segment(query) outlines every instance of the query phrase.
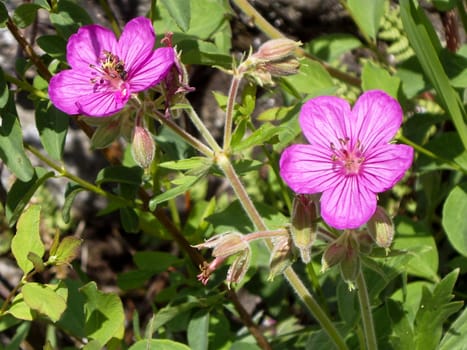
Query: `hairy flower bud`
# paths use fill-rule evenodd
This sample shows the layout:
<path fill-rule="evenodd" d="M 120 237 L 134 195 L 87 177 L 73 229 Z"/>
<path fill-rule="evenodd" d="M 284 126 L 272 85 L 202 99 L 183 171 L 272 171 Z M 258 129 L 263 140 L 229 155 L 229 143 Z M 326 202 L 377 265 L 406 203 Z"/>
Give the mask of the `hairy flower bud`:
<path fill-rule="evenodd" d="M 302 43 L 290 39 L 284 38 L 277 39 L 272 39 L 267 41 L 259 47 L 258 51 L 252 56 L 256 59 L 267 61 L 275 61 L 283 59 L 283 58 L 291 55 L 294 53 L 295 49 L 302 45 Z"/>
<path fill-rule="evenodd" d="M 148 168 L 151 164 L 154 158 L 156 146 L 153 138 L 150 132 L 144 127 L 139 125 L 135 125 L 133 132 L 132 140 L 131 145 L 131 151 L 133 158 L 138 165 L 144 169 Z"/>
<path fill-rule="evenodd" d="M 270 261 L 269 263 L 270 267 L 270 272 L 268 278 L 269 281 L 273 281 L 274 277 L 280 274 L 293 263 L 294 259 L 291 243 L 290 237 L 288 235 L 286 236 L 275 237 L 272 241 L 273 241 L 273 248 L 271 252 Z"/>
<path fill-rule="evenodd" d="M 226 281 L 229 289 L 231 283 L 239 283 L 244 277 L 249 267 L 251 258 L 251 251 L 248 245 L 248 249 L 245 249 L 242 253 L 237 256 L 229 268 L 227 274 Z"/>
<path fill-rule="evenodd" d="M 331 267 L 340 263 L 344 259 L 347 252 L 347 239 L 344 235 L 340 235 L 334 242 L 330 243 L 323 253 L 321 261 L 321 272 L 324 272 Z"/>
<path fill-rule="evenodd" d="M 212 237 L 203 243 L 193 246 L 198 249 L 209 248 L 213 248 L 212 254 L 214 257 L 225 256 L 230 256 L 236 254 L 250 248 L 249 245 L 243 238 L 243 234 L 236 232 L 225 233 L 216 235 Z"/>
<path fill-rule="evenodd" d="M 393 222 L 387 213 L 382 207 L 378 206 L 374 214 L 367 224 L 367 227 L 370 235 L 374 240 L 377 245 L 382 248 L 388 249 L 392 243 L 395 231 Z"/>
<path fill-rule="evenodd" d="M 346 233 L 347 239 L 347 246 L 346 253 L 340 263 L 340 269 L 341 275 L 344 281 L 348 284 L 349 290 L 355 289 L 354 283 L 360 271 L 360 267 L 359 246 L 358 242 L 352 231 Z"/>
<path fill-rule="evenodd" d="M 291 222 L 291 234 L 294 245 L 299 250 L 301 258 L 304 263 L 309 263 L 311 259 L 311 247 L 316 239 L 317 231 L 317 226 L 315 222 L 316 218 L 316 206 L 310 196 L 306 195 L 297 195 L 293 201 L 293 208 Z"/>

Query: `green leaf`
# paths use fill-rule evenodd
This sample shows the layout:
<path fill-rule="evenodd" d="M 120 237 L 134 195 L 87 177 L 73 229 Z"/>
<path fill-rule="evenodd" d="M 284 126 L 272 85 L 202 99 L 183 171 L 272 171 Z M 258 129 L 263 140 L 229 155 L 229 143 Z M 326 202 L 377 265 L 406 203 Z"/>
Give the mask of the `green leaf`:
<path fill-rule="evenodd" d="M 254 146 L 262 145 L 268 143 L 273 143 L 271 144 L 277 143 L 272 139 L 276 136 L 282 131 L 283 127 L 277 126 L 269 123 L 265 123 L 261 125 L 261 126 L 245 139 L 239 142 L 238 144 L 232 145 L 232 149 L 237 152 L 250 148 Z"/>
<path fill-rule="evenodd" d="M 51 319 L 54 323 L 58 321 L 66 308 L 66 298 L 58 294 L 56 289 L 50 286 L 32 282 L 28 282 L 22 288 L 22 292 L 25 302 L 31 309 L 35 310 Z"/>
<path fill-rule="evenodd" d="M 53 176 L 53 172 L 48 172 L 43 168 L 37 167 L 33 176 L 32 179 L 26 182 L 20 180 L 16 180 L 7 195 L 5 214 L 10 227 L 14 225 L 21 214 L 38 188 L 49 178 Z"/>
<path fill-rule="evenodd" d="M 132 167 L 118 166 L 110 166 L 112 167 L 107 167 L 101 170 L 98 174 L 95 181 L 99 185 L 105 183 L 111 182 L 118 183 L 122 183 L 137 186 L 141 184 L 143 172 L 143 169 L 137 166 Z"/>
<path fill-rule="evenodd" d="M 377 34 L 382 17 L 384 14 L 384 0 L 348 0 L 347 3 L 348 9 L 350 10 L 351 14 L 358 26 L 361 31 L 366 35 L 375 40 Z"/>
<path fill-rule="evenodd" d="M 124 207 L 119 209 L 120 215 L 120 221 L 124 230 L 128 233 L 137 233 L 139 230 L 139 218 L 134 209 L 130 207 Z"/>
<path fill-rule="evenodd" d="M 83 347 L 82 350 L 100 350 L 104 347 L 102 345 L 99 341 L 95 340 L 92 340 Z"/>
<path fill-rule="evenodd" d="M 62 209 L 62 218 L 65 223 L 69 223 L 70 222 L 72 206 L 77 194 L 86 189 L 78 185 L 72 185 L 68 182 L 67 188 L 65 192 L 65 200 Z"/>
<path fill-rule="evenodd" d="M 463 305 L 462 301 L 456 302 L 450 302 L 453 297 L 452 291 L 459 273 L 458 269 L 450 273 L 437 284 L 432 292 L 427 289 L 429 288 L 424 288 L 422 294 L 422 299 L 420 302 L 420 306 L 415 319 L 414 339 L 418 349 L 436 349 L 442 334 L 443 324 L 449 316 L 458 311 Z"/>
<path fill-rule="evenodd" d="M 149 271 L 155 274 L 160 273 L 167 270 L 167 269 L 175 264 L 180 263 L 182 260 L 173 255 L 168 253 L 162 252 L 143 251 L 135 253 L 133 259 L 138 269 L 143 270 Z"/>
<path fill-rule="evenodd" d="M 377 66 L 368 60 L 363 66 L 362 75 L 362 88 L 366 91 L 370 90 L 377 89 L 383 90 L 393 97 L 397 99 L 400 82 L 400 78 L 390 75 L 387 70 Z"/>
<path fill-rule="evenodd" d="M 297 74 L 282 79 L 299 93 L 303 93 L 312 96 L 317 96 L 321 94 L 331 94 L 336 88 L 334 83 L 330 75 L 320 63 L 307 59 L 302 59 L 300 62 L 300 68 Z"/>
<path fill-rule="evenodd" d="M 77 238 L 73 236 L 68 236 L 63 238 L 60 242 L 56 251 L 53 256 L 49 258 L 49 261 L 52 261 L 54 265 L 68 264 L 77 257 L 79 252 L 79 248 L 83 241 L 82 239 Z"/>
<path fill-rule="evenodd" d="M 15 107 L 9 106 L 14 103 L 12 99 L 13 95 L 10 95 L 10 100 L 7 107 L 9 110 L 4 109 L 0 111 L 1 118 L 0 133 L 0 157 L 14 174 L 22 181 L 29 181 L 34 174 L 34 170 L 28 157 L 26 156 L 23 145 L 23 139 L 21 130 L 21 126 L 17 117 Z"/>
<path fill-rule="evenodd" d="M 391 326 L 392 333 L 390 339 L 394 349 L 414 349 L 415 347 L 414 336 L 412 326 L 405 311 L 402 309 L 401 304 L 390 299 L 387 299 L 385 307 L 388 317 L 391 321 Z"/>
<path fill-rule="evenodd" d="M 24 28 L 28 26 L 33 23 L 36 17 L 37 13 L 37 11 L 40 7 L 39 5 L 32 3 L 26 3 L 19 5 L 16 9 L 13 15 L 13 19 L 17 26 L 21 28 Z"/>
<path fill-rule="evenodd" d="M 158 164 L 159 167 L 175 170 L 189 170 L 200 167 L 207 167 L 212 164 L 212 160 L 208 159 L 209 158 L 196 156 L 190 158 L 172 161 L 163 162 Z"/>
<path fill-rule="evenodd" d="M 338 34 L 321 35 L 317 38 L 312 40 L 307 46 L 307 50 L 312 54 L 317 57 L 325 61 L 330 62 L 340 58 L 341 55 L 359 47 L 361 47 L 362 44 L 359 39 L 352 35 L 348 34 L 342 34 L 338 33 Z"/>
<path fill-rule="evenodd" d="M 6 105 L 8 103 L 9 97 L 9 88 L 6 82 L 5 78 L 4 73 L 1 67 L 0 68 L 0 109 L 3 109 Z"/>
<path fill-rule="evenodd" d="M 48 0 L 34 0 L 34 3 L 38 5 L 42 8 L 48 11 L 52 10 L 51 9 L 50 4 L 49 5 Z"/>
<path fill-rule="evenodd" d="M 67 43 L 65 39 L 60 36 L 56 35 L 44 35 L 37 38 L 37 43 L 39 47 L 52 57 L 59 59 L 64 60 L 66 55 L 66 47 Z"/>
<path fill-rule="evenodd" d="M 78 338 L 82 338 L 86 337 L 85 328 L 85 297 L 78 289 L 83 285 L 79 282 L 74 280 L 67 279 L 63 281 L 68 293 L 66 310 L 58 322 L 57 327 Z"/>
<path fill-rule="evenodd" d="M 50 20 L 59 34 L 66 39 L 71 35 L 76 32 L 82 26 L 88 24 L 92 24 L 92 19 L 84 9 L 84 8 L 69 0 L 59 0 L 57 7 L 56 12 L 50 14 Z"/>
<path fill-rule="evenodd" d="M 467 131 L 466 114 L 459 96 L 450 84 L 449 80 L 443 68 L 439 59 L 440 44 L 435 32 L 430 22 L 426 17 L 421 7 L 415 5 L 413 0 L 400 0 L 401 17 L 405 31 L 420 63 L 425 74 L 431 82 L 437 93 L 444 109 L 449 113 L 462 141 L 465 150 L 467 147 Z"/>
<path fill-rule="evenodd" d="M 467 220 L 465 220 L 465 215 L 467 212 L 467 182 L 453 188 L 447 197 L 443 208 L 442 225 L 446 232 L 448 238 L 453 247 L 461 254 L 467 257 Z"/>
<path fill-rule="evenodd" d="M 18 265 L 25 275 L 34 268 L 33 263 L 28 258 L 28 254 L 31 252 L 36 254 L 37 256 L 42 257 L 45 251 L 44 245 L 41 239 L 39 225 L 40 227 L 40 215 L 41 207 L 38 205 L 32 205 L 25 210 L 19 218 L 17 226 L 17 234 L 13 237 L 11 249 Z"/>
<path fill-rule="evenodd" d="M 190 319 L 187 330 L 187 336 L 188 342 L 190 349 L 195 350 L 208 350 L 209 340 L 208 336 L 209 332 L 209 323 L 210 313 L 203 309 L 196 312 Z"/>
<path fill-rule="evenodd" d="M 202 176 L 192 176 L 186 175 L 188 176 L 182 176 L 174 180 L 173 183 L 177 185 L 168 190 L 154 197 L 150 201 L 149 206 L 151 211 L 155 209 L 158 204 L 162 203 L 178 196 L 186 192 L 195 185 L 196 182 L 202 178 Z"/>
<path fill-rule="evenodd" d="M 8 16 L 8 11 L 6 8 L 4 3 L 2 2 L 0 2 L 0 28 L 5 26 L 6 21 L 7 22 L 9 15 Z"/>
<path fill-rule="evenodd" d="M 21 320 L 30 321 L 31 321 L 35 318 L 31 309 L 25 302 L 22 293 L 20 293 L 16 295 L 7 311 L 8 314 L 10 314 L 16 318 Z"/>
<path fill-rule="evenodd" d="M 459 315 L 446 332 L 439 345 L 438 349 L 443 350 L 462 349 L 467 343 L 467 308 L 464 308 L 463 312 Z"/>
<path fill-rule="evenodd" d="M 169 13 L 172 18 L 180 29 L 185 32 L 189 29 L 191 16 L 191 10 L 190 1 L 182 0 L 161 0 L 161 2 L 165 7 Z"/>
<path fill-rule="evenodd" d="M 138 341 L 131 346 L 128 350 L 145 350 L 149 349 L 166 350 L 190 350 L 189 347 L 181 343 L 170 340 L 164 339 L 148 339 L 146 340 L 142 340 Z"/>
<path fill-rule="evenodd" d="M 104 293 L 98 290 L 95 282 L 90 282 L 81 288 L 81 291 L 85 296 L 87 300 L 85 307 L 86 320 L 85 327 L 86 335 L 90 338 L 98 341 L 102 344 L 106 344 L 113 338 L 122 339 L 124 330 L 124 313 L 121 300 L 116 294 Z"/>
<path fill-rule="evenodd" d="M 395 219 L 396 231 L 395 239 L 392 248 L 398 250 L 405 250 L 409 254 L 413 255 L 412 259 L 410 259 L 405 266 L 407 273 L 417 276 L 427 278 L 433 281 L 437 281 L 439 279 L 437 275 L 438 265 L 439 261 L 437 247 L 435 242 L 428 228 L 421 223 L 412 221 L 405 217 L 400 216 Z"/>
<path fill-rule="evenodd" d="M 152 271 L 140 270 L 135 270 L 131 271 L 127 271 L 117 275 L 117 286 L 123 290 L 127 290 L 136 289 L 142 287 L 153 275 Z"/>
<path fill-rule="evenodd" d="M 36 104 L 35 115 L 36 125 L 40 136 L 41 142 L 48 154 L 55 160 L 61 160 L 63 154 L 64 146 L 69 124 L 69 116 L 55 108 L 50 102 L 44 101 L 40 101 Z"/>

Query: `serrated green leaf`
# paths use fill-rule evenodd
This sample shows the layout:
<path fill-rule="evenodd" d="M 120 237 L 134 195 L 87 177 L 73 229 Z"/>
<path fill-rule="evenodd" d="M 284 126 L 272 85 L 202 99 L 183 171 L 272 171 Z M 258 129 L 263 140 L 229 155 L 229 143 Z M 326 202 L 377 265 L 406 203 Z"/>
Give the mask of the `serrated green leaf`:
<path fill-rule="evenodd" d="M 14 174 L 22 181 L 29 181 L 35 173 L 31 163 L 24 150 L 21 126 L 17 117 L 12 95 L 11 95 L 6 109 L 0 110 L 1 121 L 0 130 L 0 157 Z"/>
<path fill-rule="evenodd" d="M 185 32 L 189 29 L 191 17 L 191 10 L 190 1 L 182 0 L 161 0 L 161 3 L 164 5 L 171 17 L 182 31 Z"/>
<path fill-rule="evenodd" d="M 7 195 L 5 213 L 9 226 L 12 227 L 25 208 L 36 191 L 46 180 L 54 175 L 54 173 L 43 168 L 37 167 L 31 180 L 24 182 L 20 180 L 16 180 Z"/>
<path fill-rule="evenodd" d="M 13 19 L 16 24 L 19 28 L 24 28 L 28 26 L 33 23 L 36 17 L 37 14 L 37 10 L 41 7 L 39 5 L 32 3 L 26 3 L 19 5 L 16 9 L 13 15 Z"/>
<path fill-rule="evenodd" d="M 24 274 L 26 274 L 33 269 L 34 265 L 28 258 L 28 254 L 31 252 L 35 254 L 39 257 L 42 257 L 45 251 L 45 248 L 40 236 L 40 217 L 41 207 L 38 205 L 32 205 L 25 210 L 19 218 L 17 225 L 17 231 L 15 236 L 13 237 L 11 249 L 19 267 L 20 267 Z"/>
<path fill-rule="evenodd" d="M 189 347 L 181 343 L 170 340 L 164 339 L 147 339 L 138 341 L 131 346 L 128 350 L 145 350 L 149 349 L 166 350 L 190 350 Z"/>
<path fill-rule="evenodd" d="M 267 143 L 272 143 L 272 144 L 276 143 L 273 138 L 277 136 L 283 129 L 283 127 L 278 126 L 268 123 L 266 123 L 261 125 L 261 126 L 245 139 L 235 145 L 232 145 L 232 149 L 237 152 L 239 152 L 243 150 L 248 149 L 254 146 L 263 145 Z"/>
<path fill-rule="evenodd" d="M 418 349 L 433 349 L 437 347 L 442 334 L 443 324 L 449 316 L 458 311 L 463 305 L 462 301 L 456 302 L 450 302 L 453 297 L 452 290 L 459 274 L 459 270 L 454 270 L 439 282 L 435 287 L 432 292 L 425 288 L 423 290 L 419 309 L 416 316 L 414 333 L 415 337 L 414 339 Z"/>
<path fill-rule="evenodd" d="M 62 159 L 65 141 L 69 124 L 69 116 L 55 108 L 54 106 L 47 101 L 38 101 L 35 110 L 35 115 L 36 125 L 40 136 L 41 142 L 47 152 L 53 159 L 58 160 Z"/>
<path fill-rule="evenodd" d="M 446 332 L 439 345 L 439 350 L 464 349 L 467 342 L 467 308 L 464 308 L 463 312 L 461 313 Z"/>
<path fill-rule="evenodd" d="M 66 298 L 58 294 L 56 290 L 50 286 L 32 282 L 28 282 L 22 288 L 22 294 L 27 305 L 32 309 L 48 317 L 54 322 L 58 321 L 66 308 Z"/>
<path fill-rule="evenodd" d="M 97 340 L 102 344 L 106 344 L 113 338 L 122 339 L 124 330 L 124 315 L 123 306 L 120 298 L 115 294 L 100 292 L 97 288 L 95 282 L 90 282 L 81 288 L 81 292 L 85 295 L 87 301 L 85 305 L 85 310 L 86 318 L 85 327 L 86 335 L 91 339 Z"/>
<path fill-rule="evenodd" d="M 450 243 L 462 255 L 467 257 L 467 222 L 465 219 L 465 213 L 467 213 L 467 182 L 453 188 L 447 197 L 443 207 L 442 225 L 445 230 Z"/>
<path fill-rule="evenodd" d="M 156 196 L 151 199 L 149 204 L 150 210 L 155 210 L 158 204 L 162 203 L 183 194 L 189 190 L 198 181 L 203 177 L 201 176 L 192 176 L 186 175 L 188 176 L 182 176 L 172 181 L 176 186 L 171 188 L 168 190 Z"/>
<path fill-rule="evenodd" d="M 347 0 L 347 6 L 350 11 L 352 16 L 356 22 L 360 30 L 366 35 L 373 39 L 375 39 L 378 31 L 382 16 L 384 15 L 384 0 Z"/>

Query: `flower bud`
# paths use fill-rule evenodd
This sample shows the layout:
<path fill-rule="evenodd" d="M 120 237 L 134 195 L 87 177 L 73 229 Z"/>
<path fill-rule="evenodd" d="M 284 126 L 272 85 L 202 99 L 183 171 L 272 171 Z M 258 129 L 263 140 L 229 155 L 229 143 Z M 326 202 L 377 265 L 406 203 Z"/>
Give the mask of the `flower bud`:
<path fill-rule="evenodd" d="M 248 244 L 243 238 L 243 234 L 236 232 L 227 233 L 216 235 L 212 237 L 203 243 L 193 246 L 198 249 L 209 248 L 213 248 L 212 255 L 215 257 L 224 256 L 228 257 L 250 248 Z"/>
<path fill-rule="evenodd" d="M 272 39 L 267 41 L 259 47 L 258 51 L 252 56 L 257 59 L 267 61 L 275 61 L 283 59 L 283 58 L 291 55 L 294 53 L 295 49 L 302 45 L 302 43 L 285 38 L 280 38 L 278 39 Z"/>
<path fill-rule="evenodd" d="M 392 243 L 394 236 L 395 230 L 393 222 L 389 216 L 383 208 L 378 206 L 374 214 L 367 224 L 367 227 L 370 235 L 374 240 L 377 245 L 382 248 L 389 249 Z"/>
<path fill-rule="evenodd" d="M 317 233 L 315 220 L 316 218 L 316 211 L 315 204 L 308 195 L 298 195 L 293 199 L 293 204 L 291 228 L 291 234 L 294 245 L 299 250 L 301 258 L 304 263 L 309 263 L 311 259 L 311 248 L 316 238 Z"/>
<path fill-rule="evenodd" d="M 290 57 L 285 59 L 281 61 L 273 62 L 264 64 L 264 69 L 272 75 L 277 77 L 284 76 L 292 75 L 298 72 L 300 66 L 300 62 L 294 57 Z"/>
<path fill-rule="evenodd" d="M 153 138 L 150 132 L 144 127 L 139 125 L 135 125 L 131 144 L 131 151 L 133 158 L 138 165 L 144 169 L 148 168 L 151 164 L 154 158 L 156 146 Z"/>
<path fill-rule="evenodd" d="M 360 231 L 356 233 L 356 238 L 358 242 L 359 246 L 359 250 L 361 253 L 368 254 L 371 252 L 374 245 L 375 244 L 373 239 L 369 233 L 365 230 L 364 231 Z"/>
<path fill-rule="evenodd" d="M 345 233 L 337 238 L 334 242 L 330 243 L 323 253 L 321 261 L 321 272 L 324 272 L 331 267 L 335 265 L 340 263 L 345 257 L 347 253 L 347 245 Z"/>
<path fill-rule="evenodd" d="M 270 272 L 268 278 L 269 281 L 273 281 L 274 277 L 280 274 L 293 263 L 294 259 L 291 243 L 290 237 L 288 236 L 283 236 L 277 237 L 273 239 L 273 248 L 271 252 L 270 261 L 269 263 L 270 267 Z"/>
<path fill-rule="evenodd" d="M 340 269 L 341 275 L 344 281 L 348 284 L 349 290 L 355 289 L 354 281 L 355 281 L 360 271 L 359 245 L 351 231 L 347 234 L 347 248 L 346 253 L 340 263 Z"/>
<path fill-rule="evenodd" d="M 237 256 L 229 268 L 227 274 L 226 280 L 228 288 L 230 289 L 230 283 L 239 283 L 244 277 L 249 267 L 251 258 L 251 251 L 248 245 L 248 249 L 246 249 L 241 253 Z"/>

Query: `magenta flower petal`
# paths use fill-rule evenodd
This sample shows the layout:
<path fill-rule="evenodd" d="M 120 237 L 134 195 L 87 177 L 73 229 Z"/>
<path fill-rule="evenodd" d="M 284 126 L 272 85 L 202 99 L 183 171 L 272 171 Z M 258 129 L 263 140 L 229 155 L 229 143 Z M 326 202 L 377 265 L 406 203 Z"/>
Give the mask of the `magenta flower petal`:
<path fill-rule="evenodd" d="M 410 146 L 389 144 L 400 126 L 402 119 L 402 110 L 396 100 L 381 91 L 369 91 L 361 95 L 352 110 L 346 101 L 340 98 L 327 96 L 314 98 L 306 102 L 301 110 L 299 118 L 300 126 L 310 145 L 293 145 L 284 150 L 280 160 L 280 174 L 283 179 L 295 192 L 303 194 L 321 193 L 321 210 L 323 219 L 330 225 L 339 229 L 354 229 L 366 223 L 376 210 L 377 194 L 390 188 L 401 179 L 413 160 L 413 150 Z"/>
<path fill-rule="evenodd" d="M 300 112 L 299 122 L 303 132 L 309 143 L 314 145 L 318 144 L 328 148 L 331 142 L 338 143 L 338 140 L 347 134 L 346 129 L 345 122 L 350 112 L 350 107 L 347 101 L 333 96 L 321 96 L 310 100 L 304 104 Z"/>
<path fill-rule="evenodd" d="M 172 66 L 175 58 L 174 48 L 169 47 L 163 47 L 155 50 L 151 56 L 149 56 L 145 64 L 140 69 L 136 71 L 131 78 L 131 90 L 136 92 L 144 90 L 159 83 L 165 77 Z"/>
<path fill-rule="evenodd" d="M 331 226 L 338 229 L 356 229 L 369 220 L 376 210 L 377 204 L 376 194 L 372 192 L 360 183 L 357 177 L 348 177 L 338 183 L 333 187 L 323 193 L 320 200 L 321 204 L 321 213 L 323 220 Z"/>
<path fill-rule="evenodd" d="M 367 147 L 375 146 L 379 144 L 387 144 L 394 136 L 401 125 L 403 114 L 402 110 L 398 102 L 393 98 L 382 91 L 373 90 L 363 93 L 355 104 L 352 111 L 352 115 L 354 119 L 351 124 L 353 136 Z"/>
<path fill-rule="evenodd" d="M 321 192 L 335 185 L 338 180 L 334 175 L 332 169 L 333 165 L 329 160 L 329 155 L 325 153 L 318 147 L 314 147 L 310 145 L 292 145 L 283 152 L 280 159 L 280 175 L 289 186 L 297 193 L 314 193 Z"/>
<path fill-rule="evenodd" d="M 115 36 L 112 31 L 98 25 L 90 25 L 80 28 L 77 33 L 70 37 L 67 47 L 67 58 L 71 69 L 60 72 L 53 77 L 49 86 L 49 95 L 52 102 L 56 107 L 69 114 L 83 114 L 96 117 L 103 117 L 111 115 L 121 110 L 126 105 L 132 94 L 149 88 L 160 82 L 167 74 L 174 62 L 174 55 L 173 48 L 162 48 L 154 51 L 155 35 L 150 19 L 139 17 L 129 22 L 125 27 L 119 40 Z"/>
<path fill-rule="evenodd" d="M 148 18 L 142 17 L 134 18 L 126 24 L 118 42 L 119 50 L 117 54 L 124 61 L 126 66 L 131 67 L 128 71 L 129 77 L 131 80 L 132 75 L 145 64 L 148 57 L 152 54 L 155 43 L 155 33 L 151 22 Z"/>

